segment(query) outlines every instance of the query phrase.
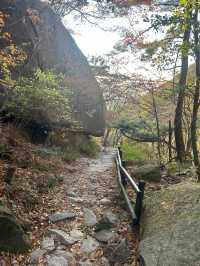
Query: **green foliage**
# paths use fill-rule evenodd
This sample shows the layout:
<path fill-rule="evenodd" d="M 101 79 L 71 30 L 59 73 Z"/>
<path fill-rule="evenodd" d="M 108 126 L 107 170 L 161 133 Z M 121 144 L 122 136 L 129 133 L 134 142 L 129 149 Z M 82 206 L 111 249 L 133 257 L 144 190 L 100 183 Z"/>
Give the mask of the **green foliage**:
<path fill-rule="evenodd" d="M 90 139 L 87 143 L 87 141 L 81 144 L 80 147 L 80 152 L 90 157 L 93 157 L 97 155 L 97 154 L 100 150 L 100 148 L 98 144 L 92 139 Z"/>
<path fill-rule="evenodd" d="M 42 147 L 37 147 L 33 152 L 37 155 L 42 157 L 43 158 L 48 158 L 50 156 L 61 156 L 62 154 L 61 148 L 59 147 L 46 147 L 40 146 Z"/>
<path fill-rule="evenodd" d="M 49 170 L 53 170 L 51 171 L 55 170 L 56 166 L 55 167 L 51 164 L 47 164 L 43 162 L 36 161 L 32 163 L 31 168 L 36 171 L 39 172 L 48 172 Z"/>
<path fill-rule="evenodd" d="M 68 151 L 70 150 L 67 150 L 63 152 L 63 156 L 62 157 L 63 161 L 68 162 L 66 163 L 70 163 L 74 161 L 80 157 L 80 153 L 79 155 L 78 151 L 74 150 Z"/>
<path fill-rule="evenodd" d="M 133 142 L 124 142 L 121 147 L 123 152 L 123 159 L 130 162 L 131 161 L 133 161 L 140 164 L 141 163 L 150 159 L 150 154 L 151 152 L 149 148 L 148 150 L 148 145 L 146 144 L 137 143 Z"/>
<path fill-rule="evenodd" d="M 7 100 L 5 101 L 4 105 L 4 109 L 8 111 L 9 115 L 13 115 L 18 119 L 27 122 L 35 120 L 36 121 L 51 121 L 58 122 L 61 120 L 70 120 L 70 102 L 71 92 L 66 88 L 63 85 L 64 76 L 61 74 L 57 75 L 50 71 L 43 72 L 39 68 L 33 75 L 32 77 L 22 77 L 18 80 L 14 82 L 14 86 L 7 90 L 5 94 Z"/>
<path fill-rule="evenodd" d="M 49 178 L 51 177 L 49 177 L 47 181 L 47 186 L 48 188 L 52 188 L 56 186 L 58 180 L 54 177 Z"/>

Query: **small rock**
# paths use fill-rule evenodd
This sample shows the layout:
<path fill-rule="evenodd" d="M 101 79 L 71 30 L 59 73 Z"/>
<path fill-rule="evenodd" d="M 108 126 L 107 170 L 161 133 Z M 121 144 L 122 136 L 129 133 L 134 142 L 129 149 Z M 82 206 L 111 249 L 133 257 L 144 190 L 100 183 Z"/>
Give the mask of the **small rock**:
<path fill-rule="evenodd" d="M 73 173 L 77 171 L 77 168 L 68 166 L 67 170 L 68 170 L 69 173 Z"/>
<path fill-rule="evenodd" d="M 104 266 L 110 266 L 110 264 L 107 258 L 103 257 L 101 257 L 100 260 L 100 264 Z"/>
<path fill-rule="evenodd" d="M 85 200 L 83 198 L 79 197 L 69 197 L 70 200 L 75 203 L 81 203 Z"/>
<path fill-rule="evenodd" d="M 60 213 L 56 213 L 52 215 L 49 216 L 49 220 L 53 223 L 54 223 L 68 219 L 72 219 L 75 218 L 76 215 L 74 213 L 65 211 L 66 212 Z"/>
<path fill-rule="evenodd" d="M 104 216 L 103 214 L 104 218 L 108 219 L 109 222 L 114 225 L 118 223 L 119 220 L 116 214 L 114 214 L 111 210 L 107 210 L 106 212 L 105 210 Z"/>
<path fill-rule="evenodd" d="M 79 266 L 93 266 L 93 264 L 88 260 L 83 261 L 83 260 L 79 262 L 78 265 Z"/>
<path fill-rule="evenodd" d="M 70 264 L 73 259 L 73 254 L 72 253 L 65 250 L 56 250 L 54 253 L 54 255 L 62 257 L 64 257 Z"/>
<path fill-rule="evenodd" d="M 58 256 L 53 255 L 51 256 L 47 256 L 47 266 L 68 266 L 68 262 L 66 258 Z"/>
<path fill-rule="evenodd" d="M 113 232 L 108 230 L 102 230 L 98 232 L 94 235 L 95 239 L 96 239 L 101 242 L 107 243 L 107 242 L 112 239 L 117 235 Z"/>
<path fill-rule="evenodd" d="M 83 233 L 79 230 L 74 229 L 74 231 L 73 229 L 70 233 L 70 236 L 74 239 L 78 241 L 82 239 L 83 237 Z"/>
<path fill-rule="evenodd" d="M 97 223 L 97 219 L 96 216 L 93 211 L 87 208 L 85 208 L 83 209 L 85 224 L 88 226 L 93 226 Z"/>
<path fill-rule="evenodd" d="M 81 251 L 86 253 L 90 253 L 94 251 L 99 247 L 99 243 L 94 239 L 92 237 L 88 236 L 87 239 L 84 239 L 81 247 Z"/>
<path fill-rule="evenodd" d="M 67 193 L 67 196 L 72 197 L 77 197 L 77 194 L 75 192 L 71 191 Z"/>
<path fill-rule="evenodd" d="M 104 198 L 99 201 L 101 203 L 99 204 L 106 205 L 107 205 L 111 203 L 111 202 L 108 198 Z"/>
<path fill-rule="evenodd" d="M 48 229 L 49 233 L 53 235 L 61 244 L 66 245 L 71 245 L 77 242 L 77 240 L 73 238 L 68 234 L 65 232 L 61 230 L 53 229 L 49 229 L 49 231 Z"/>
<path fill-rule="evenodd" d="M 30 256 L 30 263 L 33 264 L 38 264 L 39 260 L 41 259 L 43 255 L 46 255 L 44 254 L 48 251 L 40 249 L 37 249 L 33 251 Z"/>
<path fill-rule="evenodd" d="M 54 240 L 53 238 L 44 238 L 41 244 L 42 249 L 43 249 L 47 251 L 51 251 L 55 249 Z"/>
<path fill-rule="evenodd" d="M 95 231 L 99 231 L 108 229 L 112 228 L 113 224 L 111 223 L 107 217 L 104 217 L 100 220 L 99 220 L 95 227 Z"/>
<path fill-rule="evenodd" d="M 126 263 L 128 261 L 130 254 L 130 252 L 127 241 L 126 239 L 122 239 L 120 243 L 117 245 L 115 247 L 112 251 L 112 252 L 109 253 L 109 261 L 113 263 Z"/>

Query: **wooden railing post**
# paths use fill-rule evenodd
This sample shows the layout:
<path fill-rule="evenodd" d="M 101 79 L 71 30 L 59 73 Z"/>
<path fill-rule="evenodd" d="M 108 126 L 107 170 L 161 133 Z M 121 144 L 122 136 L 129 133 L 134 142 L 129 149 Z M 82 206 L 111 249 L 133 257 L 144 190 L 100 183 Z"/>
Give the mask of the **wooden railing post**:
<path fill-rule="evenodd" d="M 131 214 L 132 220 L 133 225 L 139 225 L 142 209 L 142 205 L 144 194 L 145 181 L 141 181 L 140 180 L 138 186 L 129 174 L 126 169 L 126 161 L 122 160 L 123 156 L 123 155 L 122 151 L 120 147 L 118 147 L 118 152 L 116 158 L 116 164 L 118 176 L 119 183 L 121 190 L 123 194 L 129 210 Z M 136 202 L 135 207 L 134 209 L 132 205 L 126 190 L 127 183 L 131 183 L 130 184 L 136 193 Z"/>
<path fill-rule="evenodd" d="M 142 204 L 144 196 L 144 192 L 145 182 L 141 180 L 141 182 L 140 180 L 138 186 L 140 190 L 140 191 L 137 192 L 136 199 L 135 209 L 135 213 L 137 217 L 137 224 L 139 224 L 142 210 Z"/>
<path fill-rule="evenodd" d="M 142 180 L 140 180 L 138 186 L 140 190 L 142 193 L 142 201 L 144 197 L 144 196 L 145 182 Z"/>
<path fill-rule="evenodd" d="M 127 185 L 127 181 L 125 173 L 122 171 L 121 170 L 121 175 L 122 183 L 124 187 Z M 123 160 L 122 163 L 122 167 L 126 168 L 126 161 Z"/>
<path fill-rule="evenodd" d="M 121 148 L 122 147 L 118 147 L 119 154 L 120 156 L 121 161 L 122 160 L 123 154 Z"/>

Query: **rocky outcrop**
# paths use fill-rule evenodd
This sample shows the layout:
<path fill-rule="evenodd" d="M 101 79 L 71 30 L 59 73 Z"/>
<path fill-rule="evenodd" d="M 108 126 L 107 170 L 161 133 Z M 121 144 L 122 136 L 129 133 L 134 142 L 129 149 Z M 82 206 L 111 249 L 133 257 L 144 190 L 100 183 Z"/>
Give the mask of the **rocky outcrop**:
<path fill-rule="evenodd" d="M 17 253 L 26 252 L 30 248 L 30 244 L 28 239 L 21 227 L 17 222 L 11 212 L 6 208 L 2 206 L 0 206 L 0 251 L 5 251 Z"/>
<path fill-rule="evenodd" d="M 104 130 L 104 101 L 96 80 L 93 76 L 86 58 L 82 53 L 69 33 L 60 20 L 54 13 L 48 4 L 39 0 L 18 0 L 12 1 L 2 0 L 0 6 L 0 11 L 2 11 L 8 15 L 3 32 L 10 32 L 13 42 L 25 50 L 28 56 L 26 62 L 20 70 L 19 69 L 20 74 L 28 72 L 33 69 L 39 67 L 43 69 L 52 69 L 65 74 L 65 81 L 69 88 L 73 89 L 75 96 L 75 100 L 74 104 L 75 108 L 75 117 L 80 121 L 85 132 L 94 135 L 102 135 Z"/>
<path fill-rule="evenodd" d="M 192 266 L 199 265 L 200 257 L 200 247 L 199 243 L 200 229 L 200 211 L 199 198 L 200 185 L 195 183 L 181 183 L 154 193 L 144 201 L 144 212 L 141 221 L 141 232 L 140 253 L 144 260 L 146 266 L 153 266 L 157 265 L 164 266 L 170 266 L 174 265 L 179 266 Z"/>

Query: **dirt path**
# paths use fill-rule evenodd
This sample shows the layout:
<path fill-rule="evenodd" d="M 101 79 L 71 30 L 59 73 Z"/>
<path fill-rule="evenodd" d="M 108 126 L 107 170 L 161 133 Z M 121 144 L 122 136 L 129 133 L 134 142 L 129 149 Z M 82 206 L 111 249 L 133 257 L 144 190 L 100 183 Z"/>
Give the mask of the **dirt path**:
<path fill-rule="evenodd" d="M 20 263 L 10 264 L 15 266 L 36 265 L 41 266 L 45 265 L 52 266 L 101 266 L 118 265 L 136 266 L 137 248 L 138 245 L 136 236 L 133 232 L 130 223 L 130 218 L 125 210 L 125 206 L 118 187 L 115 173 L 114 158 L 117 150 L 108 148 L 99 154 L 97 159 L 82 158 L 71 165 L 67 165 L 67 170 L 63 175 L 64 179 L 62 184 L 51 190 L 49 194 L 42 196 L 43 205 L 37 211 L 43 215 L 34 219 L 35 212 L 28 214 L 33 216 L 34 224 L 32 228 L 32 239 L 36 239 L 33 250 L 26 258 L 22 256 Z M 20 261 L 18 256 L 16 261 Z"/>

